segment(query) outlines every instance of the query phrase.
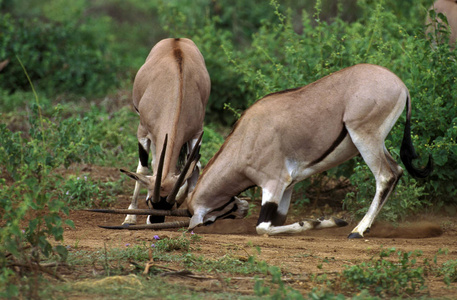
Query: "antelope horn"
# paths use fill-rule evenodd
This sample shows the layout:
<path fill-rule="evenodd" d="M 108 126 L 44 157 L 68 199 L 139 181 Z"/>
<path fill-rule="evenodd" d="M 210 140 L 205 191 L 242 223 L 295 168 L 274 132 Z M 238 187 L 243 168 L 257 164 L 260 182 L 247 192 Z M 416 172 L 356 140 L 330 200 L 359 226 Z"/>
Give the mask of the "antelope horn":
<path fill-rule="evenodd" d="M 166 134 L 163 146 L 161 153 L 157 171 L 154 189 L 152 201 L 154 203 L 156 203 L 160 201 L 160 192 L 162 177 L 164 161 L 166 150 L 168 138 L 168 134 Z"/>
<path fill-rule="evenodd" d="M 101 226 L 99 225 L 100 228 L 109 229 L 124 229 L 131 230 L 152 229 L 162 229 L 177 228 L 188 227 L 190 223 L 190 219 L 185 221 L 177 221 L 162 223 L 147 224 L 139 225 L 131 225 L 125 224 L 121 226 Z"/>
<path fill-rule="evenodd" d="M 172 190 L 168 196 L 166 200 L 169 204 L 174 204 L 176 196 L 181 186 L 184 181 L 188 171 L 190 166 L 195 159 L 199 154 L 198 154 L 200 146 L 200 143 L 203 135 L 203 131 L 199 137 L 185 165 Z"/>
<path fill-rule="evenodd" d="M 85 209 L 84 211 L 94 212 L 99 213 L 122 214 L 141 215 L 166 216 L 189 217 L 192 217 L 187 209 L 164 210 L 146 209 Z"/>

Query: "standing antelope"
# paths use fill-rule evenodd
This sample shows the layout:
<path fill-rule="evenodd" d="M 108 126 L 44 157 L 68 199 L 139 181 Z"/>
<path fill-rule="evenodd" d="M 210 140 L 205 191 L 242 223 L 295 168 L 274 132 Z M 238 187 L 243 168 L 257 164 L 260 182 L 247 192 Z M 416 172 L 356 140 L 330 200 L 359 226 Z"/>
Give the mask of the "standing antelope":
<path fill-rule="evenodd" d="M 284 225 L 294 185 L 316 173 L 326 171 L 360 154 L 376 178 L 376 194 L 367 213 L 348 238 L 360 238 L 368 230 L 401 176 L 403 171 L 388 152 L 384 144 L 385 139 L 406 106 L 406 121 L 400 155 L 405 167 L 411 175 L 420 178 L 428 176 L 432 169 L 431 158 L 424 169 L 416 169 L 412 164 L 412 160 L 417 157 L 410 136 L 411 104 L 408 89 L 398 77 L 387 69 L 375 65 L 361 64 L 341 70 L 304 87 L 270 94 L 258 101 L 243 114 L 222 146 L 204 169 L 193 192 L 188 195 L 187 206 L 192 217 L 189 226 L 190 230 L 201 224 L 208 224 L 220 218 L 243 218 L 247 212 L 247 202 L 236 197 L 239 193 L 254 185 L 262 187 L 262 205 L 256 229 L 258 234 L 298 233 L 313 228 L 343 226 L 347 223 L 339 219 L 321 220 L 305 220 L 289 225 Z"/>
<path fill-rule="evenodd" d="M 161 41 L 155 45 L 149 54 L 145 62 L 136 75 L 133 88 L 133 104 L 140 117 L 140 121 L 137 132 L 139 155 L 139 162 L 136 173 L 120 170 L 137 180 L 129 209 L 137 209 L 140 184 L 148 188 L 147 202 L 157 209 L 171 209 L 177 199 L 179 204 L 194 187 L 199 176 L 198 155 L 193 157 L 187 156 L 192 150 L 200 146 L 205 110 L 210 92 L 210 80 L 203 57 L 196 45 L 189 39 L 170 38 Z M 148 154 L 150 149 L 152 153 L 152 176 L 146 175 L 148 171 Z M 136 224 L 136 215 L 127 215 L 123 224 Z M 146 223 L 163 222 L 164 217 L 155 217 L 149 216 Z M 187 159 L 186 164 L 183 168 L 183 162 Z M 156 159 L 159 154 L 161 159 Z"/>
<path fill-rule="evenodd" d="M 450 27 L 450 32 L 449 43 L 451 46 L 454 45 L 457 39 L 457 0 L 437 0 L 428 10 L 435 10 L 436 14 L 436 21 L 440 23 L 443 22 L 438 18 L 438 14 L 441 13 L 446 16 L 448 23 Z M 426 25 L 429 27 L 425 30 L 427 35 L 430 33 L 434 34 L 437 24 L 434 19 L 433 21 L 427 13 Z M 434 37 L 438 40 L 439 40 L 439 37 Z"/>

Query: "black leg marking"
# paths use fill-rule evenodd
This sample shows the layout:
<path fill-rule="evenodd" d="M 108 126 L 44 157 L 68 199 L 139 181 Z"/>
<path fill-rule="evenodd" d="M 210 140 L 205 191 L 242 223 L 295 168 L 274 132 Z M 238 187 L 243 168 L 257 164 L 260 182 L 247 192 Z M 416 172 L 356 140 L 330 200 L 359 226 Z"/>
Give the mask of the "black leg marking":
<path fill-rule="evenodd" d="M 270 222 L 274 226 L 280 226 L 284 224 L 286 220 L 286 215 L 285 215 L 278 213 L 278 205 L 275 203 L 267 202 L 266 204 L 262 205 L 257 224 L 258 225 L 263 222 Z"/>
<path fill-rule="evenodd" d="M 222 206 L 213 210 L 211 210 L 211 214 L 213 212 L 222 211 L 236 199 L 233 197 L 229 200 L 231 201 L 229 201 Z"/>
<path fill-rule="evenodd" d="M 140 143 L 138 143 L 139 157 L 141 164 L 144 167 L 148 167 L 148 152 L 143 147 Z"/>
<path fill-rule="evenodd" d="M 235 219 L 235 215 L 232 214 L 232 213 L 237 211 L 238 209 L 238 205 L 234 204 L 231 210 L 230 210 L 224 214 L 217 218 L 224 219 Z M 231 202 L 230 200 L 230 203 L 234 201 L 234 199 L 233 197 Z"/>
<path fill-rule="evenodd" d="M 185 144 L 181 147 L 180 152 L 178 158 L 177 165 L 177 169 L 181 172 L 186 162 L 187 156 L 187 143 L 183 143 Z"/>
<path fill-rule="evenodd" d="M 333 218 L 333 219 L 335 223 L 338 227 L 344 227 L 348 225 L 348 223 L 344 220 L 337 218 Z"/>
<path fill-rule="evenodd" d="M 390 179 L 387 183 L 387 188 L 383 189 L 380 196 L 380 204 L 378 205 L 382 206 L 385 201 L 386 200 L 388 195 L 392 192 L 398 182 L 399 178 L 398 176 L 398 178 L 394 178 Z"/>
<path fill-rule="evenodd" d="M 272 225 L 276 226 L 280 226 L 284 225 L 287 216 L 279 213 L 277 213 L 272 221 Z"/>
<path fill-rule="evenodd" d="M 238 211 L 238 205 L 234 204 L 233 207 L 226 212 L 216 217 L 216 219 L 234 219 L 237 217 L 231 213 Z M 235 201 L 235 197 L 232 197 L 229 202 L 218 208 L 211 211 L 210 213 L 217 212 L 221 212 L 224 210 Z M 205 226 L 214 223 L 214 221 L 208 221 L 204 223 Z"/>

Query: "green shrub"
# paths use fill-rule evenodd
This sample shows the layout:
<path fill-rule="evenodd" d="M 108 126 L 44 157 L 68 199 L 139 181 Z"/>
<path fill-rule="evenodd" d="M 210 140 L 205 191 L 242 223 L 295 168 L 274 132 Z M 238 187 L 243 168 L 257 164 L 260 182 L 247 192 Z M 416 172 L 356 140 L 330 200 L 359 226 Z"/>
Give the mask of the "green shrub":
<path fill-rule="evenodd" d="M 2 211 L 2 222 L 7 225 L 0 227 L 0 282 L 6 283 L 9 288 L 0 290 L 0 295 L 7 297 L 17 296 L 19 292 L 19 286 L 15 285 L 16 279 L 12 271 L 19 261 L 19 268 L 23 269 L 39 263 L 42 257 L 48 258 L 55 254 L 59 254 L 62 260 L 66 258 L 66 249 L 60 245 L 53 247 L 47 238 L 53 238 L 59 242 L 63 237 L 63 221 L 60 213 L 68 214 L 68 208 L 65 203 L 49 193 L 56 183 L 53 179 L 52 171 L 56 166 L 56 160 L 62 162 L 62 158 L 54 156 L 59 149 L 51 148 L 53 144 L 50 138 L 50 131 L 44 131 L 45 120 L 41 119 L 36 128 L 30 130 L 31 139 L 27 141 L 21 137 L 21 133 L 13 133 L 7 129 L 5 125 L 0 124 L 0 167 L 5 171 L 0 182 L 0 211 Z M 29 297 L 33 298 L 39 292 L 30 289 Z M 32 268 L 34 277 L 38 276 L 39 268 Z M 67 219 L 66 224 L 72 225 L 71 221 Z M 50 142 L 49 147 L 44 146 L 46 142 Z M 67 153 L 78 148 L 74 146 Z"/>
<path fill-rule="evenodd" d="M 396 251 L 395 247 L 390 249 L 382 250 L 379 254 L 379 258 L 353 266 L 347 266 L 342 275 L 344 281 L 343 286 L 350 288 L 355 288 L 361 291 L 367 289 L 379 296 L 394 296 L 411 295 L 420 290 L 426 289 L 424 273 L 424 267 L 416 267 L 416 257 L 421 255 L 421 251 L 409 252 Z M 388 259 L 395 251 L 398 257 L 398 262 L 393 262 Z"/>
<path fill-rule="evenodd" d="M 363 62 L 372 63 L 386 66 L 402 78 L 410 90 L 413 106 L 413 141 L 421 159 L 416 163 L 424 165 L 430 153 L 435 161 L 436 169 L 428 180 L 417 181 L 406 174 L 401 180 L 393 196 L 394 200 L 387 203 L 385 216 L 394 219 L 419 210 L 431 203 L 440 205 L 455 201 L 456 189 L 456 127 L 457 104 L 454 93 L 456 89 L 455 64 L 455 52 L 451 51 L 446 43 L 432 48 L 429 41 L 425 40 L 422 26 L 414 28 L 411 24 L 395 17 L 394 12 L 387 9 L 394 4 L 389 1 L 382 1 L 373 6 L 360 2 L 363 15 L 357 22 L 346 23 L 337 17 L 330 23 L 319 21 L 319 0 L 316 4 L 316 12 L 313 16 L 316 21 L 315 28 L 304 16 L 303 33 L 297 34 L 293 29 L 290 16 L 281 14 L 274 1 L 273 4 L 279 19 L 276 23 L 266 23 L 253 38 L 252 48 L 247 48 L 245 53 L 228 52 L 231 60 L 247 84 L 247 89 L 255 92 L 257 98 L 274 91 L 305 85 L 342 68 Z M 360 204 L 367 208 L 374 194 L 373 175 L 364 167 L 353 173 L 354 161 L 327 172 L 328 175 L 350 177 L 353 185 L 357 187 L 355 198 L 348 194 L 345 203 L 349 210 L 358 209 L 351 204 Z M 399 161 L 399 148 L 403 134 L 404 116 L 402 116 L 386 142 L 387 147 L 397 161 Z M 420 6 L 415 8 L 420 20 L 425 20 L 425 8 Z"/>
<path fill-rule="evenodd" d="M 34 101 L 34 96 L 32 91 L 26 91 L 18 90 L 13 93 L 5 89 L 0 88 L 0 108 L 3 113 L 9 112 L 25 110 L 28 105 Z M 44 97 L 41 102 L 45 108 L 50 105 L 50 100 Z"/>
<path fill-rule="evenodd" d="M 100 165 L 126 168 L 131 167 L 136 167 L 138 162 L 138 143 L 136 133 L 139 122 L 138 115 L 132 111 L 129 107 L 124 107 L 113 113 L 108 113 L 103 109 L 101 109 L 96 106 L 92 106 L 89 112 L 84 114 L 83 122 L 84 126 L 88 132 L 87 137 L 93 145 L 98 145 L 101 149 L 102 155 L 95 162 Z"/>
<path fill-rule="evenodd" d="M 413 109 L 413 142 L 420 158 L 416 163 L 424 166 L 429 155 L 433 157 L 436 167 L 429 179 L 417 181 L 408 175 L 403 176 L 383 212 L 383 216 L 391 220 L 416 212 L 431 204 L 438 207 L 455 201 L 457 190 L 456 184 L 457 152 L 457 105 L 455 94 L 457 80 L 455 74 L 455 51 L 451 51 L 446 43 L 432 47 L 429 40 L 425 39 L 424 22 L 429 4 L 424 1 L 413 6 L 397 1 L 385 0 L 381 1 L 358 1 L 353 15 L 348 15 L 344 1 L 340 1 L 331 13 L 323 1 L 305 1 L 301 24 L 297 24 L 297 11 L 279 5 L 277 1 L 271 1 L 270 8 L 263 7 L 265 19 L 249 30 L 253 31 L 251 44 L 244 41 L 242 46 L 236 43 L 236 37 L 224 30 L 229 19 L 225 15 L 230 9 L 225 7 L 225 2 L 220 2 L 217 11 L 212 7 L 200 14 L 209 16 L 204 21 L 195 19 L 186 8 L 179 7 L 172 3 L 158 5 L 164 27 L 173 36 L 188 36 L 195 40 L 205 56 L 213 85 L 207 119 L 226 113 L 224 119 L 230 123 L 234 116 L 233 112 L 223 112 L 221 108 L 228 106 L 232 111 L 242 111 L 260 98 L 269 93 L 305 85 L 343 68 L 359 63 L 372 63 L 387 67 L 399 76 L 410 90 Z M 347 209 L 362 212 L 374 196 L 374 175 L 357 159 L 325 173 L 330 177 L 348 176 L 357 191 L 348 195 L 344 201 Z M 400 162 L 398 153 L 403 135 L 404 113 L 386 141 L 386 146 L 396 160 Z"/>
<path fill-rule="evenodd" d="M 41 267 L 39 265 L 43 258 L 50 259 L 57 255 L 61 260 L 65 260 L 67 255 L 67 249 L 61 245 L 53 246 L 48 239 L 62 241 L 64 224 L 74 226 L 72 221 L 63 219 L 62 215 L 68 215 L 69 209 L 66 202 L 60 198 L 58 188 L 62 183 L 61 177 L 54 171 L 59 167 L 68 166 L 73 162 L 88 160 L 97 154 L 97 147 L 91 147 L 85 137 L 85 130 L 77 119 L 70 119 L 62 120 L 59 115 L 60 107 L 56 107 L 53 116 L 54 122 L 43 116 L 36 96 L 36 104 L 31 105 L 28 121 L 29 133 L 10 131 L 5 124 L 0 124 L 0 167 L 2 174 L 0 181 L 0 206 L 2 226 L 0 232 L 0 297 L 10 298 L 23 294 L 30 298 L 38 298 L 39 289 L 29 285 L 40 280 Z M 17 273 L 12 270 L 22 270 Z"/>
<path fill-rule="evenodd" d="M 451 260 L 444 262 L 440 270 L 440 272 L 443 276 L 444 277 L 444 281 L 448 286 L 452 283 L 453 283 L 457 282 L 457 260 Z"/>
<path fill-rule="evenodd" d="M 159 255 L 165 252 L 177 251 L 190 252 L 190 245 L 195 243 L 201 238 L 197 234 L 185 232 L 183 232 L 182 235 L 176 238 L 162 238 L 157 235 L 154 236 L 155 242 L 150 246 L 154 248 L 154 255 Z"/>
<path fill-rule="evenodd" d="M 93 27 L 88 24 L 81 25 L 74 19 L 61 23 L 35 18 L 13 18 L 10 14 L 0 13 L 0 60 L 9 59 L 9 63 L 0 73 L 0 88 L 12 92 L 20 90 L 29 90 L 29 84 L 16 57 L 18 55 L 28 69 L 31 79 L 39 89 L 51 95 L 63 93 L 75 93 L 91 95 L 99 95 L 107 92 L 109 88 L 117 84 L 117 68 L 118 60 L 112 56 L 107 46 L 108 42 L 106 34 L 97 31 L 98 27 Z"/>
<path fill-rule="evenodd" d="M 204 125 L 204 134 L 202 140 L 202 146 L 200 150 L 201 157 L 200 160 L 203 168 L 219 149 L 222 145 L 224 141 L 224 137 L 218 133 L 215 129 L 213 125 Z"/>
<path fill-rule="evenodd" d="M 62 198 L 66 200 L 68 206 L 72 209 L 80 209 L 96 207 L 107 207 L 111 202 L 115 202 L 116 198 L 108 198 L 109 194 L 113 187 L 113 183 L 110 182 L 104 183 L 100 181 L 95 181 L 88 175 L 81 175 L 79 176 L 71 175 L 65 179 L 63 186 L 61 188 Z M 116 184 L 120 186 L 120 183 Z"/>
<path fill-rule="evenodd" d="M 275 266 L 269 266 L 265 264 L 264 266 L 271 277 L 271 281 L 272 282 L 268 283 L 261 279 L 257 279 L 254 285 L 254 291 L 256 295 L 263 298 L 267 297 L 267 299 L 305 299 L 300 292 L 291 288 L 287 286 L 282 279 L 282 274 L 281 269 Z"/>
<path fill-rule="evenodd" d="M 210 97 L 206 111 L 205 119 L 210 122 L 214 122 L 221 123 L 225 125 L 233 123 L 236 119 L 230 114 L 224 113 L 224 103 L 230 102 L 239 104 L 242 108 L 244 103 L 246 103 L 246 96 L 250 92 L 245 88 L 241 79 L 236 73 L 234 69 L 230 67 L 221 47 L 223 44 L 230 48 L 230 42 L 232 35 L 230 31 L 222 29 L 223 25 L 220 17 L 211 15 L 209 10 L 204 9 L 204 4 L 210 1 L 202 1 L 198 14 L 206 17 L 195 18 L 196 12 L 190 7 L 183 7 L 181 2 L 173 1 L 161 1 L 158 7 L 158 12 L 160 16 L 160 22 L 169 36 L 176 37 L 189 37 L 194 41 L 204 56 L 206 65 L 211 78 L 211 92 Z"/>

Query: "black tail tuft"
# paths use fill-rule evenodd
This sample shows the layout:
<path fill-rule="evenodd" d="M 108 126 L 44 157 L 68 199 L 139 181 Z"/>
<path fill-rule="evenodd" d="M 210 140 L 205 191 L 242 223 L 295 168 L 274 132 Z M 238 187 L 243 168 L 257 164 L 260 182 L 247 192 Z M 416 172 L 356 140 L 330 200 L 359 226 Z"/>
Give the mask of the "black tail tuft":
<path fill-rule="evenodd" d="M 421 169 L 415 168 L 412 163 L 412 160 L 418 157 L 414 148 L 411 138 L 411 133 L 410 120 L 407 115 L 405 127 L 404 131 L 404 135 L 400 151 L 400 156 L 403 163 L 406 169 L 413 177 L 420 178 L 424 178 L 430 175 L 433 169 L 433 163 L 432 158 L 433 157 L 429 156 L 429 160 L 426 167 Z M 407 103 L 408 107 L 409 98 L 408 96 Z"/>

